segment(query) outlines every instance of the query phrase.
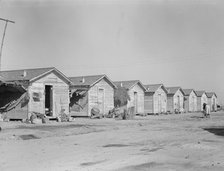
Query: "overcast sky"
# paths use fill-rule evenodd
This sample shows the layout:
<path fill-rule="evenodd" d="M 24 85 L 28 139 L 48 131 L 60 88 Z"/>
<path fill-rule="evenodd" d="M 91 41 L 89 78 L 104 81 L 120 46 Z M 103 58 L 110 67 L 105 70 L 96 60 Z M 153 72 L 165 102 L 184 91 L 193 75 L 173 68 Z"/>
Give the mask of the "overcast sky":
<path fill-rule="evenodd" d="M 106 74 L 113 80 L 122 80 L 139 79 L 145 84 L 163 83 L 166 86 L 180 86 L 183 88 L 193 88 L 197 90 L 215 91 L 219 97 L 220 101 L 224 102 L 224 4 L 223 0 L 105 0 L 75 0 L 71 1 L 59 0 L 26 0 L 0 0 L 0 17 L 12 20 L 16 22 L 15 24 L 8 24 L 2 58 L 2 70 L 44 67 L 54 66 L 68 76 L 72 76 L 102 74 Z M 0 21 L 0 39 L 1 41 L 4 26 L 4 22 Z"/>

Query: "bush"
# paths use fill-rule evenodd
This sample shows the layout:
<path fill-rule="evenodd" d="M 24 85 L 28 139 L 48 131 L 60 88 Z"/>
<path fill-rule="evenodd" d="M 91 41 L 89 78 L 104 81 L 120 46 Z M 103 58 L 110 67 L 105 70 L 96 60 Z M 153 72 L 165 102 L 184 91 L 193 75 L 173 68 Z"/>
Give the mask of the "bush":
<path fill-rule="evenodd" d="M 130 97 L 126 89 L 126 88 L 119 86 L 116 90 L 115 88 L 114 97 L 114 103 L 115 107 L 119 107 L 122 106 L 127 105 L 127 104 L 130 99 Z"/>

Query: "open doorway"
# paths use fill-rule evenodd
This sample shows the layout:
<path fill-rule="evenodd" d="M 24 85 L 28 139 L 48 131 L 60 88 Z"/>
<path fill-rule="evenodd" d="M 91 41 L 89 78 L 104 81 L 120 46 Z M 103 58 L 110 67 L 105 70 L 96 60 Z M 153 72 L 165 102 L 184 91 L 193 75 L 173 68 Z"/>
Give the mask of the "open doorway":
<path fill-rule="evenodd" d="M 53 116 L 53 91 L 52 93 L 53 87 L 50 85 L 45 85 L 45 114 L 48 116 Z"/>
<path fill-rule="evenodd" d="M 178 94 L 177 99 L 177 108 L 178 114 L 180 111 L 180 107 L 181 109 L 180 104 L 180 96 Z"/>

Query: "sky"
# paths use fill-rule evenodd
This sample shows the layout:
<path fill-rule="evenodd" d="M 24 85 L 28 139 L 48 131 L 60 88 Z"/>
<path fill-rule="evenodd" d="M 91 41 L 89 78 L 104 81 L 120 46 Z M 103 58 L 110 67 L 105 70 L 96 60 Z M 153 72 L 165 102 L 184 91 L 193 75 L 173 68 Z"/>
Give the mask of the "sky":
<path fill-rule="evenodd" d="M 1 63 L 1 70 L 7 70 L 33 68 L 50 67 L 54 66 L 67 76 L 78 76 L 85 75 L 106 74 L 110 79 L 115 81 L 122 80 L 139 80 L 144 84 L 153 84 L 162 83 L 166 86 L 180 86 L 183 88 L 192 88 L 196 90 L 215 91 L 219 99 L 219 103 L 224 104 L 224 61 L 224 4 L 223 0 L 72 0 L 0 0 L 0 17 L 15 21 L 15 24 L 9 23 L 7 29 L 5 38 Z M 0 20 L 0 41 L 2 37 L 5 23 Z"/>

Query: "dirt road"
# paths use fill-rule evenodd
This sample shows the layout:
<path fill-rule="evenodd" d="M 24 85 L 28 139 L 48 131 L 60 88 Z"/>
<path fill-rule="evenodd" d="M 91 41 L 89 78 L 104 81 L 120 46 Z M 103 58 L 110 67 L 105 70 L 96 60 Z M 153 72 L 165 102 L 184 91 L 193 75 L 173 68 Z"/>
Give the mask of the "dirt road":
<path fill-rule="evenodd" d="M 87 119 L 77 119 L 73 122 L 69 123 L 52 123 L 44 125 L 31 125 L 13 122 L 7 123 L 0 123 L 4 129 L 0 134 L 0 171 L 8 170 L 25 171 L 25 170 L 40 171 L 50 170 L 55 171 L 73 171 L 77 170 L 94 171 L 107 170 L 124 171 L 141 170 L 184 171 L 195 170 L 199 171 L 214 170 L 224 170 L 224 136 L 224 113 L 218 112 L 212 114 L 210 119 L 201 118 L 201 113 L 190 114 L 138 117 L 134 120 L 125 121 L 110 119 L 93 120 Z"/>

